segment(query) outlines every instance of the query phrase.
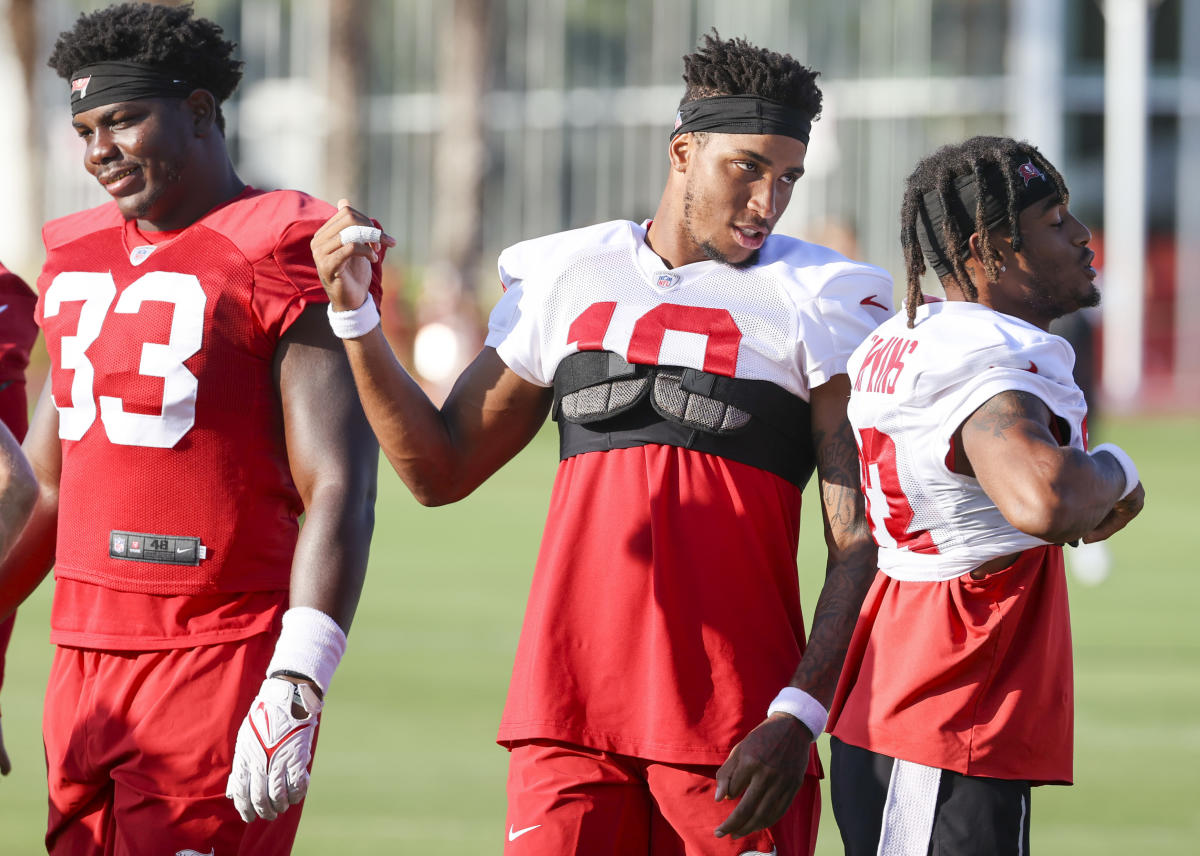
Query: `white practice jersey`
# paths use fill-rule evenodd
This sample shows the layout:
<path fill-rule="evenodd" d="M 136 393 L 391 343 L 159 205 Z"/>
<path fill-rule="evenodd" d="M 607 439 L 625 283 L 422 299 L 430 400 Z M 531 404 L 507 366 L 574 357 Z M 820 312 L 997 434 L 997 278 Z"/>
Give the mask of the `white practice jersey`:
<path fill-rule="evenodd" d="M 863 488 L 879 553 L 879 570 L 899 580 L 949 580 L 994 558 L 1047 543 L 1012 527 L 974 479 L 950 470 L 951 439 L 963 422 L 986 401 L 1004 391 L 1023 391 L 1039 397 L 1071 433 L 1059 440 L 1076 448 L 1086 449 L 1086 403 L 1072 376 L 1075 355 L 1067 341 L 1020 320 L 975 303 L 939 300 L 920 307 L 912 330 L 903 311 L 882 325 L 859 346 L 848 363 L 852 390 L 848 413 L 859 446 Z"/>
<path fill-rule="evenodd" d="M 487 342 L 521 378 L 543 387 L 551 386 L 560 360 L 580 350 L 614 351 L 631 363 L 680 366 L 732 377 L 770 381 L 806 401 L 812 388 L 845 371 L 849 354 L 891 311 L 892 281 L 883 269 L 849 260 L 828 248 L 772 234 L 761 249 L 758 264 L 741 269 L 709 260 L 671 269 L 645 244 L 646 224 L 614 221 L 515 244 L 500 255 L 498 269 L 506 292 L 491 314 Z"/>

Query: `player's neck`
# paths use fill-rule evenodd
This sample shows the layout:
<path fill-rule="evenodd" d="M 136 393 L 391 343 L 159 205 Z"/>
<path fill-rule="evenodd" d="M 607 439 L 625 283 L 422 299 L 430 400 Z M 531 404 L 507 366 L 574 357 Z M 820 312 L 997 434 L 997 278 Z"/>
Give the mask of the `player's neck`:
<path fill-rule="evenodd" d="M 645 244 L 661 258 L 668 268 L 675 268 L 698 261 L 703 261 L 707 258 L 691 239 L 684 225 L 682 206 L 675 204 L 668 191 L 663 196 L 647 231 Z"/>
<path fill-rule="evenodd" d="M 237 175 L 229 159 L 225 157 L 215 162 L 213 168 L 207 169 L 202 168 L 187 177 L 188 189 L 184 192 L 175 194 L 179 202 L 150 218 L 138 218 L 136 225 L 141 232 L 170 232 L 185 229 L 214 209 L 228 202 L 242 193 L 246 186 Z"/>

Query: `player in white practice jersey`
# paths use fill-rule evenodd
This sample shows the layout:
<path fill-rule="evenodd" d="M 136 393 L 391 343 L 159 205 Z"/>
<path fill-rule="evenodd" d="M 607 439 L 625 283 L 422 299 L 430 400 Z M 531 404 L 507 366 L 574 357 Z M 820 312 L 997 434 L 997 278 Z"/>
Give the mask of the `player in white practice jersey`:
<path fill-rule="evenodd" d="M 789 57 L 709 36 L 701 50 L 685 58 L 687 90 L 670 143 L 668 182 L 653 221 L 609 223 L 517 244 L 499 258 L 505 294 L 492 314 L 487 344 L 438 411 L 403 372 L 375 325 L 354 265 L 374 256 L 370 243 L 342 244 L 342 229 L 370 227 L 370 219 L 345 207 L 314 240 L 314 252 L 333 301 L 362 400 L 387 456 L 419 499 L 432 505 L 468 494 L 531 439 L 552 407 L 561 432 L 560 463 L 499 738 L 511 750 L 506 854 L 810 854 L 819 810 L 813 741 L 820 732 L 857 611 L 875 568 L 875 553 L 862 509 L 854 447 L 844 410 L 849 388 L 845 359 L 866 334 L 890 313 L 891 280 L 884 272 L 806 242 L 770 234 L 803 171 L 810 126 L 821 106 L 813 72 Z M 816 465 L 830 551 L 827 577 L 806 651 L 796 569 L 801 489 Z"/>
<path fill-rule="evenodd" d="M 1070 212 L 1063 178 L 1033 146 L 1005 138 L 980 137 L 940 149 L 920 163 L 906 185 L 902 235 L 908 270 L 908 311 L 887 321 L 857 349 L 848 366 L 853 386 L 848 414 L 855 431 L 872 529 L 879 546 L 879 572 L 861 613 L 831 712 L 833 802 L 847 854 L 1028 854 L 1030 785 L 1071 781 L 1073 703 L 1069 618 L 1061 543 L 1102 540 L 1125 526 L 1141 510 L 1144 494 L 1131 458 L 1115 445 L 1088 450 L 1085 399 L 1072 378 L 1073 354 L 1067 341 L 1047 332 L 1051 320 L 1098 301 L 1089 232 Z M 927 262 L 939 275 L 948 300 L 923 299 L 919 281 Z"/>

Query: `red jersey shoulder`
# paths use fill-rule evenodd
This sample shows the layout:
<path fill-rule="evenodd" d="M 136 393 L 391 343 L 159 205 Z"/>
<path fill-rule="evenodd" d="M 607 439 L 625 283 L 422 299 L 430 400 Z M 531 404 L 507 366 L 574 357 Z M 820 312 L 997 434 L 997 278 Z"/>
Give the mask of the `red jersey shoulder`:
<path fill-rule="evenodd" d="M 31 299 L 35 297 L 34 293 L 21 277 L 7 269 L 4 265 L 0 262 L 0 300 L 20 299 L 27 298 Z"/>
<path fill-rule="evenodd" d="M 300 191 L 290 190 L 264 191 L 248 187 L 241 195 L 203 218 L 204 225 L 209 229 L 227 238 L 253 263 L 273 253 L 282 241 L 302 238 L 306 242 L 336 210 L 332 205 Z"/>
<path fill-rule="evenodd" d="M 0 263 L 0 381 L 9 381 L 21 379 L 38 332 L 34 316 L 37 297 L 22 278 L 11 272 Z"/>
<path fill-rule="evenodd" d="M 43 228 L 43 239 L 47 249 L 52 250 L 63 246 L 81 238 L 88 234 L 110 228 L 124 226 L 124 219 L 114 201 L 93 208 L 78 212 L 47 222 Z"/>

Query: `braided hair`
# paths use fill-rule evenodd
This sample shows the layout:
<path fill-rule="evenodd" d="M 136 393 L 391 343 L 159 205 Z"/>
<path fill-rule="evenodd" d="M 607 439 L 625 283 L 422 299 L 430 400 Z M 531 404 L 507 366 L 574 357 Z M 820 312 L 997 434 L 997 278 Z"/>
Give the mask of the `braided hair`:
<path fill-rule="evenodd" d="M 242 77 L 242 62 L 231 57 L 237 45 L 223 38 L 222 28 L 210 20 L 194 17 L 191 2 L 172 7 L 142 3 L 120 3 L 79 17 L 71 30 L 60 34 L 47 64 L 66 80 L 80 67 L 100 62 L 123 61 L 140 63 L 183 78 L 193 86 L 210 92 L 217 101 L 217 126 L 224 132 L 224 118 L 219 107 L 235 90 Z"/>
<path fill-rule="evenodd" d="M 702 37 L 702 46 L 692 53 L 683 57 L 686 88 L 681 104 L 709 97 L 735 95 L 751 95 L 795 108 L 816 119 L 820 116 L 823 95 L 816 84 L 818 73 L 803 65 L 792 57 L 755 46 L 740 38 L 722 40 L 715 29 Z"/>
<path fill-rule="evenodd" d="M 992 281 L 998 277 L 997 256 L 993 244 L 995 230 L 1011 236 L 1013 250 L 1019 252 L 1023 242 L 1019 226 L 1020 166 L 1029 161 L 1044 174 L 1062 204 L 1068 203 L 1069 194 L 1061 174 L 1032 144 L 1004 137 L 976 136 L 961 143 L 943 146 L 919 162 L 906 182 L 901 211 L 901 243 L 906 265 L 908 327 L 913 327 L 917 307 L 925 303 L 919 280 L 927 268 L 918 233 L 918 223 L 940 221 L 940 231 L 936 237 L 951 269 L 949 274 L 968 300 L 977 300 L 978 292 L 967 273 L 964 264 L 972 232 L 979 233 L 981 255 L 985 273 Z M 974 229 L 966 232 L 956 217 L 936 218 L 926 207 L 926 194 L 937 193 L 943 211 L 950 211 L 957 179 L 972 175 L 980 188 L 985 186 L 985 170 L 1003 175 L 1003 185 L 998 187 L 994 181 L 987 182 L 988 193 L 1001 198 L 1006 208 L 1004 223 L 989 228 L 985 216 L 984 195 L 980 193 L 973 213 Z"/>

